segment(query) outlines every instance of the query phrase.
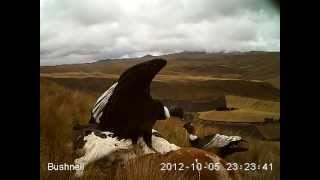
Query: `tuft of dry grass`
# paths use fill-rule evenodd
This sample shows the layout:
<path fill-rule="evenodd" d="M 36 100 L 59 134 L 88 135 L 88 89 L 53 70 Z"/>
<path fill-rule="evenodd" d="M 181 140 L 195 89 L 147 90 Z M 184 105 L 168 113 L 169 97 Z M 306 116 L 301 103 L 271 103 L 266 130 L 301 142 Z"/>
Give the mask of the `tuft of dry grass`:
<path fill-rule="evenodd" d="M 64 163 L 73 164 L 72 149 L 72 121 L 76 119 L 83 121 L 87 120 L 89 117 L 89 107 L 94 101 L 94 97 L 89 96 L 80 92 L 71 91 L 48 81 L 42 80 L 40 87 L 40 155 L 41 165 L 40 167 L 41 179 L 62 179 L 59 177 L 72 177 L 71 173 L 67 171 L 52 172 L 48 172 L 47 167 L 48 163 Z"/>
<path fill-rule="evenodd" d="M 96 100 L 96 96 L 88 93 L 67 89 L 45 79 L 41 79 L 40 90 L 40 123 L 41 127 L 40 134 L 40 161 L 41 159 L 40 171 L 41 179 L 45 180 L 49 179 L 75 179 L 72 171 L 61 171 L 55 172 L 46 170 L 49 162 L 62 164 L 63 163 L 73 164 L 74 156 L 73 158 L 72 136 L 72 124 L 73 120 L 78 120 L 82 123 L 87 123 L 90 113 L 91 107 Z M 246 179 L 279 179 L 279 166 L 280 162 L 279 153 L 279 142 L 266 142 L 253 139 L 249 139 L 251 149 L 247 152 L 239 153 L 229 156 L 226 160 L 230 162 L 254 162 L 258 163 L 273 162 L 273 171 L 263 172 L 254 171 L 246 173 Z M 113 167 L 114 169 L 102 169 L 93 164 L 88 166 L 85 171 L 85 175 L 80 179 L 93 179 L 97 180 L 104 179 L 114 179 L 119 180 L 134 179 L 145 180 L 150 179 L 157 180 L 163 179 L 163 176 L 157 171 L 150 167 L 156 167 L 153 163 L 160 163 L 156 161 L 143 161 L 130 161 L 126 169 L 122 169 L 118 167 Z M 155 128 L 165 137 L 171 142 L 183 147 L 188 147 L 189 145 L 186 133 L 182 126 L 184 122 L 173 118 L 166 121 L 159 121 L 155 124 Z M 197 133 L 201 136 L 219 132 L 219 129 L 206 127 L 196 123 Z M 235 134 L 238 132 L 231 132 L 228 134 Z"/>

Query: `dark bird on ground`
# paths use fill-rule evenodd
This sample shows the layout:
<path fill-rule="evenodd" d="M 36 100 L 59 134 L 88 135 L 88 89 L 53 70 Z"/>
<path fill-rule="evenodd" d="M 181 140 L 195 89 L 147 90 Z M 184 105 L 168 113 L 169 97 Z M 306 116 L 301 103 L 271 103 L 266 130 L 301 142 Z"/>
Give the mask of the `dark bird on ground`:
<path fill-rule="evenodd" d="M 185 123 L 183 127 L 185 128 L 189 135 L 189 141 L 192 147 L 194 147 L 202 149 L 209 149 L 213 148 L 218 152 L 216 153 L 222 157 L 238 152 L 248 151 L 248 142 L 244 140 L 239 136 L 228 136 L 220 134 L 213 134 L 202 137 L 198 137 L 196 134 L 196 130 L 191 122 L 187 122 L 189 123 Z"/>
<path fill-rule="evenodd" d="M 99 97 L 92 110 L 89 124 L 96 124 L 98 129 L 102 131 L 110 131 L 117 137 L 120 139 L 131 139 L 133 144 L 137 143 L 138 138 L 142 137 L 146 144 L 151 148 L 152 127 L 157 120 L 164 120 L 170 118 L 170 116 L 176 116 L 183 119 L 183 110 L 178 107 L 174 107 L 168 108 L 162 104 L 160 100 L 153 99 L 150 93 L 150 86 L 153 79 L 156 75 L 166 64 L 166 60 L 162 59 L 154 59 L 149 61 L 143 62 L 132 67 L 125 71 L 111 87 Z"/>

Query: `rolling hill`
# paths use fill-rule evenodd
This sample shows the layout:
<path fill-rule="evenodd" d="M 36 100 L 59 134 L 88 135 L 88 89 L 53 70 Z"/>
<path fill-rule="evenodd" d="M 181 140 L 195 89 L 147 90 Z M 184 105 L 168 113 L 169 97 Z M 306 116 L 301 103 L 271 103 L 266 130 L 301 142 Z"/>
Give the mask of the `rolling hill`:
<path fill-rule="evenodd" d="M 267 82 L 279 89 L 280 87 L 280 52 L 246 52 L 242 53 L 238 52 L 230 53 L 214 53 L 192 52 L 183 52 L 180 53 L 158 56 L 167 59 L 168 63 L 165 69 L 160 72 L 161 75 L 193 76 L 221 78 L 227 78 L 245 80 L 258 80 Z M 129 67 L 142 61 L 149 60 L 156 57 L 154 56 L 149 55 L 139 58 L 117 59 L 112 59 L 100 60 L 94 63 L 48 66 L 40 66 L 41 75 L 55 73 L 84 73 L 94 75 L 114 74 L 118 75 Z"/>

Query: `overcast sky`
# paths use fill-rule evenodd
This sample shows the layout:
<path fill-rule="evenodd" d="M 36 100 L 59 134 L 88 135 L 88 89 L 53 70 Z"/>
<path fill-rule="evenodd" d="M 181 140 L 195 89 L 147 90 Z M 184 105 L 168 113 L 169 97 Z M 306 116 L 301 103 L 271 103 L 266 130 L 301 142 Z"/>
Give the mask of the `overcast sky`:
<path fill-rule="evenodd" d="M 280 22 L 279 13 L 267 1 L 261 0 L 40 0 L 40 65 L 49 65 L 90 62 L 105 58 L 138 57 L 148 54 L 156 55 L 184 51 L 244 51 L 253 50 L 280 51 Z"/>

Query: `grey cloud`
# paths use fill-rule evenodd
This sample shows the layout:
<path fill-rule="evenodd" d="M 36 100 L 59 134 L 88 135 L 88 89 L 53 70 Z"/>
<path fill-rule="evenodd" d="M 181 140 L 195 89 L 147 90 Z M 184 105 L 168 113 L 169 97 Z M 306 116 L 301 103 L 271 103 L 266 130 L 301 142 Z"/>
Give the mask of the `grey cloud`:
<path fill-rule="evenodd" d="M 276 10 L 271 7 L 268 1 L 258 0 L 230 0 L 226 1 L 204 0 L 195 1 L 185 0 L 172 1 L 168 0 L 137 0 L 133 1 L 117 0 L 110 0 L 106 1 L 98 0 L 41 0 L 40 13 L 40 63 L 45 65 L 87 62 L 103 58 L 110 58 L 142 56 L 148 53 L 157 54 L 181 51 L 208 51 L 237 50 L 241 51 L 252 50 L 280 50 L 280 24 L 279 15 Z"/>

